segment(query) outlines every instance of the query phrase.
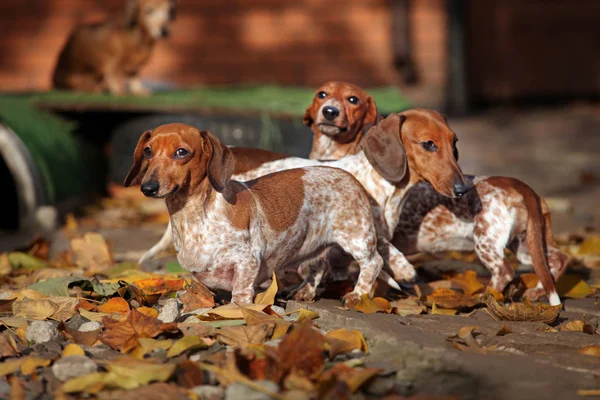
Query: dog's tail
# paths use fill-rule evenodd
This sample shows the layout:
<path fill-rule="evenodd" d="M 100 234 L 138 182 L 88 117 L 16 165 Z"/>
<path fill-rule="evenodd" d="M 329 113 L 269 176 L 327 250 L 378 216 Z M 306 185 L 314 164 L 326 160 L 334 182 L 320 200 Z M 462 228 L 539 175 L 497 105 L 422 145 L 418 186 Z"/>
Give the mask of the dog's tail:
<path fill-rule="evenodd" d="M 532 261 L 535 272 L 546 294 L 551 305 L 560 305 L 561 303 L 548 263 L 546 255 L 547 238 L 553 236 L 547 232 L 551 228 L 546 225 L 546 217 L 542 211 L 541 198 L 527 185 L 522 182 L 515 180 L 517 189 L 523 197 L 528 216 L 526 232 L 526 241 Z"/>

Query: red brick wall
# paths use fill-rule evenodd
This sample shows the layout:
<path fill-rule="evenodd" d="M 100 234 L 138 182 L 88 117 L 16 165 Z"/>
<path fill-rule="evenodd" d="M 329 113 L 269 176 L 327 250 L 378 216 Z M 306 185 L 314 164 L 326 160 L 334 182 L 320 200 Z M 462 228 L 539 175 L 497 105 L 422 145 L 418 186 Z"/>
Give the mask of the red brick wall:
<path fill-rule="evenodd" d="M 393 66 L 392 59 L 390 0 L 297 0 L 291 1 L 269 0 L 178 0 L 178 15 L 170 38 L 157 46 L 155 56 L 143 71 L 143 78 L 189 85 L 196 84 L 218 84 L 252 82 L 272 82 L 294 85 L 317 85 L 328 79 L 349 80 L 361 85 L 370 86 L 393 84 L 400 81 L 400 76 Z M 0 90 L 47 89 L 56 57 L 69 31 L 79 22 L 94 22 L 110 16 L 120 16 L 124 0 L 22 0 L 0 2 Z M 429 4 L 437 0 L 424 0 Z M 431 56 L 423 54 L 424 59 Z"/>

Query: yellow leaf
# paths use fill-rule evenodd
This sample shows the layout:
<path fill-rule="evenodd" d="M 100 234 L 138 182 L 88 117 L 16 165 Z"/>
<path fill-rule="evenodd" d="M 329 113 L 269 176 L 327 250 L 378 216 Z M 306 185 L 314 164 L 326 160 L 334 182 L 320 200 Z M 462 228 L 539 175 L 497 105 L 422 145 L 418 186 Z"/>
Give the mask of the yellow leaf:
<path fill-rule="evenodd" d="M 105 240 L 100 234 L 96 233 L 88 232 L 81 238 L 75 238 L 71 240 L 72 258 L 76 265 L 87 270 L 88 275 L 93 275 L 96 273 L 107 270 L 112 264 L 112 258 Z"/>
<path fill-rule="evenodd" d="M 319 313 L 302 308 L 299 310 L 299 314 L 298 317 L 296 321 L 297 323 L 301 322 L 306 319 L 314 319 L 319 318 Z"/>
<path fill-rule="evenodd" d="M 484 285 L 477 279 L 477 275 L 475 271 L 469 270 L 464 273 L 460 273 L 455 275 L 451 280 L 452 283 L 462 289 L 465 294 L 470 296 L 484 289 Z"/>
<path fill-rule="evenodd" d="M 78 345 L 73 343 L 69 343 L 71 344 L 67 344 L 63 350 L 62 355 L 62 357 L 65 357 L 75 355 L 85 355 L 85 353 L 83 349 Z"/>
<path fill-rule="evenodd" d="M 234 346 L 245 347 L 251 344 L 262 344 L 273 331 L 273 324 L 266 324 L 260 324 L 222 327 L 217 332 L 217 340 L 227 345 Z"/>
<path fill-rule="evenodd" d="M 594 235 L 585 239 L 579 246 L 577 253 L 580 255 L 600 255 L 600 235 Z"/>
<path fill-rule="evenodd" d="M 129 305 L 126 300 L 120 297 L 114 297 L 109 300 L 105 303 L 98 307 L 98 311 L 104 313 L 110 314 L 113 313 L 117 313 L 125 315 L 130 311 Z"/>
<path fill-rule="evenodd" d="M 5 377 L 3 376 L 9 375 L 13 373 L 20 368 L 23 363 L 26 359 L 27 358 L 19 358 L 21 359 L 6 360 L 1 363 L 0 364 L 0 377 Z"/>
<path fill-rule="evenodd" d="M 29 325 L 28 324 L 26 319 L 21 317 L 2 317 L 4 318 L 0 318 L 0 323 L 1 323 L 9 327 L 16 328 L 25 328 Z"/>
<path fill-rule="evenodd" d="M 570 321 L 561 326 L 560 331 L 571 331 L 582 332 L 587 333 L 593 335 L 595 331 L 594 327 L 591 325 L 582 320 L 573 320 L 575 321 Z"/>
<path fill-rule="evenodd" d="M 558 291 L 559 296 L 573 298 L 584 298 L 592 295 L 594 291 L 579 275 L 565 274 L 560 277 L 556 283 L 557 293 Z"/>
<path fill-rule="evenodd" d="M 233 303 L 229 303 L 229 304 L 212 309 L 206 313 L 210 315 L 210 314 L 218 316 L 229 319 L 244 319 L 244 315 L 241 307 Z M 262 312 L 269 305 L 261 304 L 244 304 L 244 309 L 250 309 L 256 311 Z"/>
<path fill-rule="evenodd" d="M 22 300 L 26 298 L 33 300 L 43 299 L 49 297 L 44 294 L 30 289 L 25 288 L 27 289 L 23 289 L 18 292 L 14 293 L 12 297 L 5 299 L 8 300 L 13 299 Z"/>
<path fill-rule="evenodd" d="M 47 300 L 49 300 L 56 304 L 58 308 L 55 313 L 51 314 L 51 318 L 58 321 L 65 321 L 69 319 L 76 314 L 75 308 L 79 303 L 79 299 L 72 297 L 51 297 Z"/>
<path fill-rule="evenodd" d="M 596 389 L 588 390 L 581 389 L 577 391 L 577 394 L 580 396 L 600 396 L 600 389 Z"/>
<path fill-rule="evenodd" d="M 24 375 L 30 375 L 35 372 L 36 368 L 41 367 L 45 367 L 50 365 L 51 360 L 31 357 L 27 357 L 21 366 L 21 373 Z"/>
<path fill-rule="evenodd" d="M 34 300 L 27 298 L 15 301 L 12 306 L 13 314 L 15 317 L 19 317 L 36 320 L 44 320 L 50 317 L 58 310 L 58 306 L 53 302 L 47 299 Z"/>
<path fill-rule="evenodd" d="M 130 354 L 134 357 L 140 359 L 144 358 L 145 355 L 154 351 L 160 349 L 167 351 L 171 348 L 173 344 L 173 340 L 169 339 L 163 340 L 157 340 L 149 338 L 138 338 L 139 346 Z"/>
<path fill-rule="evenodd" d="M 347 353 L 356 349 L 363 352 L 368 352 L 368 346 L 364 337 L 360 331 L 356 330 L 337 329 L 329 332 L 325 335 L 325 342 L 329 351 L 330 357 L 331 359 L 335 358 L 338 354 Z"/>
<path fill-rule="evenodd" d="M 497 302 L 504 302 L 505 299 L 503 293 L 500 292 L 488 286 L 486 289 L 486 293 L 490 293 L 494 298 Z"/>
<path fill-rule="evenodd" d="M 166 356 L 169 358 L 177 356 L 190 349 L 202 348 L 203 347 L 208 347 L 204 341 L 198 336 L 185 336 L 176 342 L 175 342 L 169 350 Z"/>
<path fill-rule="evenodd" d="M 136 309 L 139 312 L 149 317 L 156 318 L 158 317 L 159 313 L 156 309 L 148 307 L 143 306 Z"/>
<path fill-rule="evenodd" d="M 87 392 L 90 388 L 94 386 L 98 386 L 102 387 L 105 379 L 106 373 L 97 372 L 93 373 L 74 378 L 66 382 L 62 387 L 63 392 L 67 393 L 82 392 Z"/>
<path fill-rule="evenodd" d="M 104 382 L 112 386 L 120 387 L 124 389 L 131 389 L 146 385 L 154 381 L 163 382 L 170 378 L 176 368 L 176 364 L 163 364 L 147 363 L 128 357 L 108 363 L 106 367 L 110 375 L 105 377 Z"/>
<path fill-rule="evenodd" d="M 8 253 L 4 253 L 0 254 L 0 276 L 4 276 L 10 274 L 11 270 L 12 272 L 12 267 L 8 257 Z"/>
<path fill-rule="evenodd" d="M 593 346 L 588 346 L 580 349 L 579 348 L 578 353 L 591 356 L 600 357 L 600 346 L 596 345 L 591 345 Z"/>
<path fill-rule="evenodd" d="M 64 229 L 68 231 L 75 232 L 78 228 L 78 224 L 76 219 L 72 213 L 68 213 L 65 218 L 65 220 Z"/>
<path fill-rule="evenodd" d="M 367 314 L 381 312 L 386 313 L 390 313 L 392 309 L 390 303 L 386 299 L 378 297 L 371 299 L 368 294 L 362 294 L 360 303 L 355 306 L 354 309 L 363 313 Z"/>
<path fill-rule="evenodd" d="M 391 303 L 394 313 L 401 316 L 413 315 L 417 315 L 422 313 L 426 313 L 427 307 L 418 300 L 414 298 L 407 298 L 393 301 Z"/>
<path fill-rule="evenodd" d="M 538 276 L 534 273 L 524 273 L 519 276 L 519 278 L 527 289 L 532 289 L 536 287 L 539 281 Z M 500 301 L 502 300 L 497 300 Z"/>
<path fill-rule="evenodd" d="M 257 294 L 254 303 L 257 304 L 264 304 L 273 305 L 275 301 L 275 297 L 278 291 L 278 287 L 275 272 L 273 272 L 272 277 L 272 281 L 269 287 L 265 292 Z"/>
<path fill-rule="evenodd" d="M 432 314 L 447 315 L 454 315 L 458 312 L 457 311 L 456 309 L 449 309 L 441 308 L 437 307 L 436 303 L 434 302 L 432 305 Z"/>
<path fill-rule="evenodd" d="M 92 321 L 98 322 L 102 322 L 103 318 L 106 317 L 112 318 L 114 320 L 121 320 L 126 318 L 121 314 L 111 314 L 96 312 L 87 311 L 87 310 L 80 308 L 79 311 L 80 315 Z"/>

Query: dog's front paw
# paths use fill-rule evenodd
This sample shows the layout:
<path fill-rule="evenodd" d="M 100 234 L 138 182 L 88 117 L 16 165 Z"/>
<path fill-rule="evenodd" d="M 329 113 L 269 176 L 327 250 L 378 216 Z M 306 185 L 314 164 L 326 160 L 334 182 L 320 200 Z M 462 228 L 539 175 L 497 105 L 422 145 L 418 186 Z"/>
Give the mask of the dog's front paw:
<path fill-rule="evenodd" d="M 305 286 L 301 288 L 295 293 L 293 297 L 295 301 L 302 302 L 313 302 L 315 297 L 315 292 L 309 285 L 305 285 Z"/>
<path fill-rule="evenodd" d="M 523 298 L 527 298 L 531 301 L 536 301 L 545 296 L 545 292 L 543 288 L 539 288 L 534 288 L 528 289 L 523 293 Z"/>
<path fill-rule="evenodd" d="M 361 297 L 358 293 L 354 292 L 350 292 L 343 297 L 343 302 L 345 307 L 349 308 L 353 308 L 357 306 L 361 301 Z"/>

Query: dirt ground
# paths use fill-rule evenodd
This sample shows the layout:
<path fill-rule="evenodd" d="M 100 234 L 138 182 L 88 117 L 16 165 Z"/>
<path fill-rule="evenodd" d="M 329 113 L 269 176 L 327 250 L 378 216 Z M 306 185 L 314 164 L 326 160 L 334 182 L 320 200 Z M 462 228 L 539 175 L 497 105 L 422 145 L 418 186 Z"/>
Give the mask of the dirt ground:
<path fill-rule="evenodd" d="M 370 390 L 384 392 L 387 384 L 399 383 L 407 394 L 456 395 L 464 399 L 491 399 L 578 398 L 587 393 L 577 391 L 600 389 L 600 358 L 580 354 L 575 350 L 588 346 L 600 346 L 600 335 L 571 331 L 550 332 L 543 330 L 545 324 L 533 322 L 508 322 L 513 333 L 500 337 L 496 334 L 506 322 L 494 320 L 483 308 L 462 316 L 424 315 L 401 316 L 380 314 L 363 314 L 337 309 L 338 301 L 323 299 L 307 306 L 321 314 L 319 324 L 329 328 L 338 327 L 362 330 L 371 346 L 368 364 L 390 370 L 389 378 L 379 378 Z M 547 108 L 519 111 L 507 108 L 490 110 L 474 116 L 448 119 L 459 138 L 460 162 L 465 172 L 483 175 L 505 175 L 521 178 L 546 198 L 553 212 L 555 233 L 567 233 L 586 228 L 598 228 L 600 223 L 600 106 L 578 104 L 560 108 Z M 101 233 L 114 245 L 115 256 L 120 259 L 135 259 L 158 239 L 165 225 L 159 223 L 142 228 L 120 229 L 102 229 Z M 566 300 L 560 322 L 584 320 L 597 329 L 600 318 L 599 297 Z M 460 351 L 446 339 L 465 326 L 476 326 L 476 341 L 488 351 Z M 588 274 L 588 281 L 597 280 L 600 275 L 594 270 Z M 289 301 L 286 307 L 290 310 L 298 309 L 298 304 Z M 437 262 L 436 268 L 451 268 L 442 262 Z M 146 267 L 152 269 L 162 264 L 163 260 Z"/>

